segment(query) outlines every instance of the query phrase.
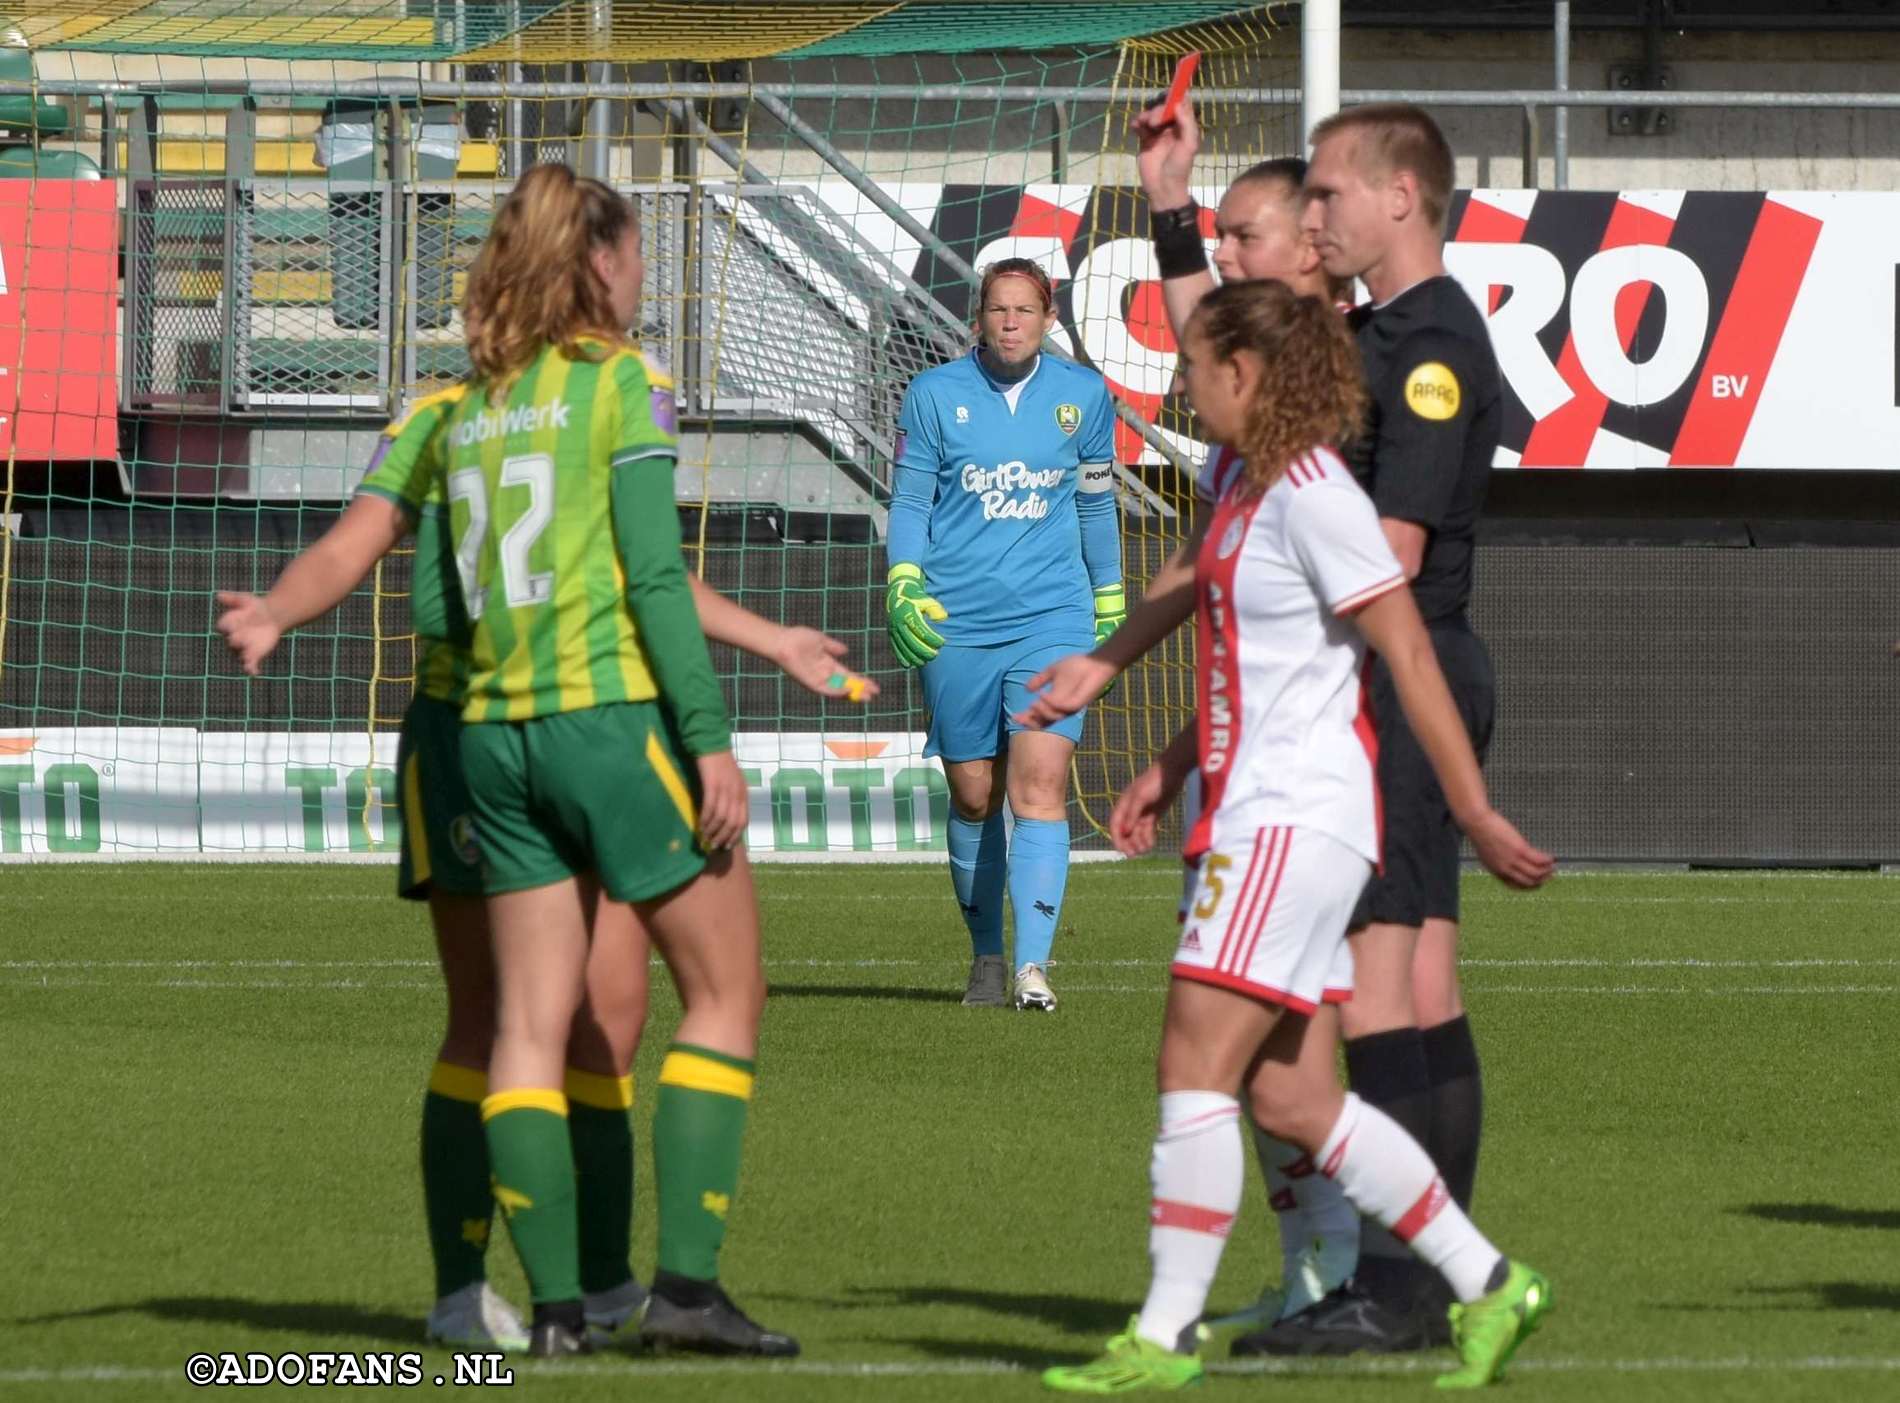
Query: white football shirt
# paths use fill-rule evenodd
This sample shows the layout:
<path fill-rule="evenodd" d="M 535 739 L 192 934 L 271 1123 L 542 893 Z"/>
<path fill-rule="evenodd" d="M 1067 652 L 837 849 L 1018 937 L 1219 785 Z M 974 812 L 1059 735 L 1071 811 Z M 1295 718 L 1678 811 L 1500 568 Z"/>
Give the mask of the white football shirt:
<path fill-rule="evenodd" d="M 1336 453 L 1318 446 L 1297 460 L 1266 494 L 1250 493 L 1233 454 L 1216 454 L 1203 477 L 1220 494 L 1197 563 L 1198 740 L 1204 803 L 1184 854 L 1192 861 L 1208 848 L 1217 822 L 1223 829 L 1280 826 L 1317 828 L 1377 864 L 1380 859 L 1380 818 L 1375 776 L 1377 744 L 1362 679 L 1365 647 L 1348 616 L 1406 582 L 1370 501 Z"/>

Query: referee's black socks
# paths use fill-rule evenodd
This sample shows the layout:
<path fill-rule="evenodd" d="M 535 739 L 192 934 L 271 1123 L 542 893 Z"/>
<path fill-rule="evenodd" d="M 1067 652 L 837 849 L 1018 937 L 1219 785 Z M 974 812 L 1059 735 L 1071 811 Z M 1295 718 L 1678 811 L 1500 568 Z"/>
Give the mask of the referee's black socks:
<path fill-rule="evenodd" d="M 1455 1202 L 1469 1214 L 1472 1200 L 1482 1126 L 1483 1104 L 1479 1059 L 1467 1017 L 1463 1015 L 1421 1031 L 1430 1089 L 1430 1133 L 1424 1143 Z"/>

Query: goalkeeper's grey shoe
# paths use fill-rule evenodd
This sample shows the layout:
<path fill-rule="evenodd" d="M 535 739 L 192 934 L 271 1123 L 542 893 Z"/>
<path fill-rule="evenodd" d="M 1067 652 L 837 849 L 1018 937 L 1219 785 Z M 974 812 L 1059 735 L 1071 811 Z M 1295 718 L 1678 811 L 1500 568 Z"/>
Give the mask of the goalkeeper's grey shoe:
<path fill-rule="evenodd" d="M 962 1004 L 967 1007 L 1003 1007 L 1007 1005 L 1008 974 L 1004 958 L 1000 955 L 978 955 L 973 960 Z"/>
<path fill-rule="evenodd" d="M 1014 982 L 1014 1005 L 1017 1009 L 1050 1012 L 1055 1011 L 1057 1000 L 1040 965 L 1029 963 L 1017 970 Z"/>

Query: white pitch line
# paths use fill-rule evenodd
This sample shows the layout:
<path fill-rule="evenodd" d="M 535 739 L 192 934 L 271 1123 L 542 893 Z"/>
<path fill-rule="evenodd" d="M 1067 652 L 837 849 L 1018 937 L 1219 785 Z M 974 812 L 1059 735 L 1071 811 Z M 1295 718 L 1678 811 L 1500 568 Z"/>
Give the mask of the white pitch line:
<path fill-rule="evenodd" d="M 1534 957 L 1517 959 L 1469 959 L 1461 962 L 1466 969 L 1847 969 L 1900 967 L 1900 958 L 1833 958 L 1738 960 L 1692 957 L 1616 960 L 1588 957 Z M 0 960 L 0 970 L 29 971 L 124 969 L 134 970 L 258 969 L 262 970 L 434 969 L 435 961 L 423 959 L 314 960 L 281 959 L 182 959 L 174 960 Z M 765 960 L 766 969 L 964 968 L 962 956 L 935 957 L 787 958 Z M 1167 963 L 1164 956 L 1148 958 L 1053 960 L 1049 967 L 1062 970 L 1142 968 L 1163 969 Z M 657 966 L 663 962 L 656 956 L 649 962 Z"/>
<path fill-rule="evenodd" d="M 1548 892 L 1533 895 L 1473 893 L 1464 897 L 1466 907 L 1504 910 L 1528 907 L 1717 906 L 1805 907 L 1816 906 L 1870 906 L 1868 898 L 1827 896 L 1611 895 Z M 767 890 L 760 893 L 762 905 L 819 901 L 831 903 L 912 903 L 949 905 L 950 897 L 940 892 L 853 892 L 844 898 L 831 891 Z M 78 900 L 68 893 L 14 892 L 0 893 L 0 908 L 48 903 L 98 905 L 137 902 L 150 904 L 149 893 L 89 893 Z M 1179 899 L 1180 877 L 1165 873 L 1167 890 L 1126 892 L 1071 891 L 1071 899 L 1175 904 Z M 298 902 L 377 903 L 396 909 L 398 900 L 391 893 L 301 893 Z"/>
<path fill-rule="evenodd" d="M 1618 960 L 1585 957 L 1573 958 L 1548 958 L 1500 959 L 1467 959 L 1459 961 L 1462 968 L 1626 968 L 1743 969 L 1848 968 L 1900 966 L 1900 959 L 1821 958 L 1774 960 L 1705 959 L 1694 957 Z"/>
<path fill-rule="evenodd" d="M 55 969 L 197 969 L 201 968 L 310 969 L 435 968 L 435 961 L 411 959 L 349 960 L 325 961 L 281 960 L 180 960 L 162 961 L 144 960 L 98 961 L 79 960 L 69 961 L 0 961 L 0 969 L 16 970 Z"/>
<path fill-rule="evenodd" d="M 223 990 L 367 992 L 440 990 L 439 981 L 424 981 L 212 979 L 104 980 L 53 978 L 43 975 L 38 978 L 0 979 L 0 988 L 55 990 L 87 988 L 151 989 L 184 991 Z M 1515 995 L 1556 996 L 1701 996 L 1706 997 L 1888 995 L 1900 993 L 1900 985 L 1815 985 L 1708 987 L 1633 985 L 1477 985 L 1467 986 L 1466 993 L 1474 996 Z M 1166 994 L 1168 985 L 1075 984 L 1062 980 L 1062 993 L 1158 996 Z M 916 985 L 866 986 L 861 997 L 901 996 L 912 991 Z M 778 995 L 797 995 L 799 984 L 777 986 Z"/>
<path fill-rule="evenodd" d="M 1614 986 L 1583 986 L 1482 985 L 1468 987 L 1465 992 L 1476 995 L 1587 995 L 1591 996 L 1658 995 L 1700 995 L 1714 997 L 1892 994 L 1900 991 L 1900 985 L 1848 985 L 1699 987 L 1618 985 Z"/>
<path fill-rule="evenodd" d="M 830 1378 L 937 1378 L 1014 1376 L 1033 1373 L 1036 1367 L 997 1359 L 950 1361 L 855 1361 L 649 1360 L 631 1357 L 622 1361 L 600 1360 L 552 1364 L 512 1363 L 519 1383 L 535 1377 L 615 1377 L 634 1382 L 644 1377 L 678 1376 L 779 1375 Z M 1511 1374 L 1579 1374 L 1900 1373 L 1900 1356 L 1808 1356 L 1781 1358 L 1759 1356 L 1616 1358 L 1532 1358 L 1514 1359 Z M 1209 1363 L 1209 1373 L 1233 1376 L 1291 1376 L 1324 1378 L 1436 1374 L 1449 1368 L 1446 1356 L 1342 1361 L 1269 1360 Z M 0 1387 L 54 1384 L 185 1382 L 182 1364 L 176 1369 L 104 1365 L 0 1370 Z M 424 1379 L 448 1366 L 432 1366 L 424 1356 Z"/>
<path fill-rule="evenodd" d="M 0 906 L 33 902 L 58 901 L 64 905 L 86 905 L 116 902 L 142 902 L 149 906 L 153 902 L 149 892 L 102 893 L 89 891 L 81 898 L 66 892 L 31 893 L 14 891 L 0 894 Z M 394 908 L 400 900 L 391 892 L 361 893 L 299 893 L 295 896 L 298 903 L 313 902 L 383 903 Z"/>

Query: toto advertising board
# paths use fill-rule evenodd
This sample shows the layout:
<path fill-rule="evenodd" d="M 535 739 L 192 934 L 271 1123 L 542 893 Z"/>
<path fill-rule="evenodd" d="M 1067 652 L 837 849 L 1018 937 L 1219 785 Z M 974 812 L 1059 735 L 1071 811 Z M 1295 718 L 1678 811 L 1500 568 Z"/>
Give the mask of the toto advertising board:
<path fill-rule="evenodd" d="M 177 726 L 0 731 L 0 855 L 395 854 L 399 845 L 395 734 L 201 731 Z M 949 794 L 939 761 L 922 759 L 923 734 L 897 733 L 832 737 L 813 734 L 739 733 L 734 752 L 751 793 L 748 845 L 755 853 L 913 854 L 926 859 L 944 851 Z"/>

